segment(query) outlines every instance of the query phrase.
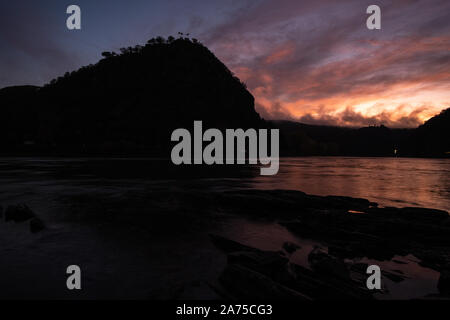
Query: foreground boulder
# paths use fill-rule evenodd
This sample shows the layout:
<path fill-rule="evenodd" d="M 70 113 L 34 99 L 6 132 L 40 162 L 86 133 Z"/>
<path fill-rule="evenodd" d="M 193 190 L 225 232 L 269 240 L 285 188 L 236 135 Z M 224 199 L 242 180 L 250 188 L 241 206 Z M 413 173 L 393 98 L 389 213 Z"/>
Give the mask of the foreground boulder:
<path fill-rule="evenodd" d="M 23 204 L 18 204 L 20 205 L 14 205 L 8 206 L 5 212 L 5 221 L 23 222 L 31 219 L 35 217 L 35 213 L 27 206 Z"/>
<path fill-rule="evenodd" d="M 35 217 L 31 219 L 30 222 L 29 227 L 30 225 L 30 231 L 33 233 L 37 233 L 45 229 L 45 225 L 42 220 L 37 217 Z"/>
<path fill-rule="evenodd" d="M 29 207 L 24 204 L 17 205 L 12 205 L 8 206 L 4 214 L 5 220 L 6 222 L 11 221 L 18 223 L 29 221 L 29 229 L 31 233 L 38 233 L 46 228 L 44 223 Z M 0 219 L 3 220 L 3 209 L 0 205 Z"/>

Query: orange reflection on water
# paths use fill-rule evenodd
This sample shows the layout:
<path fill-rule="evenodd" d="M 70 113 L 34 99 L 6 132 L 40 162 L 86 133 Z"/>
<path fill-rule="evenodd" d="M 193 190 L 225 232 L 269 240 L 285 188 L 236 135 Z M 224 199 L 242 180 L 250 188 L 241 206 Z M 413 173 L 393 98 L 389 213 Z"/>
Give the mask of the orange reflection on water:
<path fill-rule="evenodd" d="M 251 187 L 262 189 L 288 189 L 299 190 L 310 194 L 323 195 L 338 195 L 365 198 L 378 203 L 383 206 L 395 206 L 399 207 L 410 206 L 428 207 L 450 211 L 450 159 L 378 158 L 328 157 L 306 157 L 304 158 L 285 158 L 280 160 L 280 170 L 276 176 L 259 176 L 252 179 Z"/>

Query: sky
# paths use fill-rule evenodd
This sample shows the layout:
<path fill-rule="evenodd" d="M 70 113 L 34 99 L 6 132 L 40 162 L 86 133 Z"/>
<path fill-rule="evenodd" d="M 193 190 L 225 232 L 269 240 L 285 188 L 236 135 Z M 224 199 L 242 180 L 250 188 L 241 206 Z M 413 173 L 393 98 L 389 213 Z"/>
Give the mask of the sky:
<path fill-rule="evenodd" d="M 0 2 L 0 87 L 29 84 L 42 85 L 66 72 L 99 61 L 102 51 L 118 51 L 122 47 L 144 44 L 151 37 L 175 35 L 179 32 L 188 33 L 202 42 L 243 81 L 254 96 L 256 109 L 265 119 L 287 119 L 306 123 L 348 126 L 356 127 L 381 124 L 391 127 L 416 127 L 450 105 L 450 1 L 446 0 L 339 0 L 188 0 L 121 1 L 111 0 L 49 0 L 31 1 Z M 76 3 L 81 9 L 81 30 L 68 30 L 66 26 L 66 7 Z M 366 8 L 374 3 L 381 8 L 381 30 L 369 30 L 366 26 Z"/>

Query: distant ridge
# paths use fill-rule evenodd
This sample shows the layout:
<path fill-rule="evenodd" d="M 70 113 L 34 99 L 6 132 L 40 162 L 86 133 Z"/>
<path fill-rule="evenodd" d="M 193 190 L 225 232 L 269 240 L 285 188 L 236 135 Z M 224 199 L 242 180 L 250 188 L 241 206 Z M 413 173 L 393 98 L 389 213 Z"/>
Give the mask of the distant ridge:
<path fill-rule="evenodd" d="M 270 121 L 274 126 L 280 128 L 282 138 L 280 149 L 283 156 L 309 156 L 313 155 L 320 156 L 388 156 L 429 157 L 450 157 L 450 109 L 446 109 L 436 116 L 430 119 L 422 125 L 415 129 L 393 129 L 382 126 L 378 126 L 358 128 L 351 128 L 332 126 L 311 125 L 290 121 Z"/>

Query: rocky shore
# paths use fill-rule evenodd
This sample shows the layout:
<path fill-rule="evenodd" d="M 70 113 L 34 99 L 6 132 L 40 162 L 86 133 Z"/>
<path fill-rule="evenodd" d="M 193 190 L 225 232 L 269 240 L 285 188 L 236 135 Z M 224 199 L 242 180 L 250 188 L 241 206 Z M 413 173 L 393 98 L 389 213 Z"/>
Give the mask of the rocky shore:
<path fill-rule="evenodd" d="M 398 208 L 390 207 L 380 208 L 377 204 L 364 199 L 333 196 L 324 197 L 309 195 L 296 191 L 283 191 L 279 190 L 267 191 L 253 190 L 249 191 L 224 193 L 216 196 L 215 202 L 220 210 L 270 219 L 284 226 L 294 234 L 304 238 L 313 239 L 328 247 L 327 253 L 316 247 L 308 256 L 310 269 L 289 262 L 288 255 L 297 249 L 291 244 L 285 243 L 282 250 L 275 252 L 267 252 L 248 247 L 228 239 L 213 235 L 211 239 L 215 245 L 227 254 L 228 264 L 219 280 L 219 287 L 224 289 L 228 295 L 238 298 L 313 299 L 373 299 L 373 293 L 366 289 L 366 263 L 349 263 L 350 259 L 363 258 L 382 260 L 390 260 L 397 256 L 412 255 L 420 260 L 419 265 L 441 272 L 438 284 L 439 298 L 449 297 L 450 243 L 450 217 L 446 211 L 422 208 Z M 383 276 L 395 282 L 402 282 L 406 278 L 403 274 L 383 271 Z"/>
<path fill-rule="evenodd" d="M 297 191 L 275 190 L 245 190 L 221 192 L 220 191 L 154 191 L 145 196 L 145 206 L 153 209 L 153 215 L 139 216 L 140 207 L 135 203 L 135 210 L 126 210 L 125 202 L 121 201 L 123 206 L 112 204 L 117 210 L 117 216 L 110 212 L 110 224 L 127 224 L 158 225 L 157 218 L 164 222 L 163 226 L 178 228 L 175 221 L 185 221 L 208 217 L 212 219 L 222 216 L 235 216 L 258 221 L 262 220 L 282 226 L 299 238 L 312 240 L 321 244 L 307 254 L 308 266 L 303 266 L 291 261 L 290 257 L 302 246 L 286 240 L 278 251 L 262 250 L 216 234 L 211 234 L 209 239 L 213 245 L 226 255 L 227 263 L 216 281 L 212 281 L 209 285 L 219 297 L 227 299 L 259 299 L 296 300 L 337 299 L 374 299 L 381 290 L 369 291 L 366 286 L 368 264 L 357 260 L 362 258 L 383 261 L 392 260 L 400 265 L 404 263 L 395 257 L 415 256 L 419 265 L 439 272 L 440 276 L 437 285 L 438 294 L 421 298 L 444 299 L 450 298 L 450 217 L 446 211 L 422 208 L 406 208 L 380 207 L 375 203 L 363 199 L 335 196 L 316 196 Z M 45 223 L 26 205 L 11 205 L 4 210 L 0 206 L 0 217 L 3 223 L 29 223 L 30 232 L 46 232 Z M 400 271 L 382 270 L 382 276 L 397 284 L 409 277 Z M 102 219 L 101 215 L 95 218 Z"/>

